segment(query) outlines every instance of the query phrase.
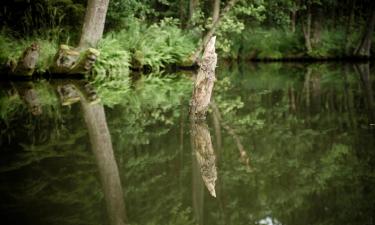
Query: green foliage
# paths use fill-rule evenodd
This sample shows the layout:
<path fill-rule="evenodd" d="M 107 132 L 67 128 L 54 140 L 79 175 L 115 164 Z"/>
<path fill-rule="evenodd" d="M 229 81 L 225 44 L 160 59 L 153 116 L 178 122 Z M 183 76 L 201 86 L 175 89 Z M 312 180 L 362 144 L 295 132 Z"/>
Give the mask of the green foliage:
<path fill-rule="evenodd" d="M 130 21 L 126 32 L 119 32 L 116 37 L 123 43 L 123 48 L 128 51 L 132 52 L 133 66 L 148 66 L 157 71 L 164 67 L 168 64 L 181 63 L 188 58 L 195 48 L 194 39 L 192 36 L 183 32 L 178 27 L 178 20 L 170 18 L 165 18 L 165 19 L 156 24 L 150 25 L 152 26 L 143 25 L 141 21 L 134 19 Z"/>
<path fill-rule="evenodd" d="M 125 97 L 128 92 L 130 84 L 129 79 L 130 53 L 125 50 L 122 50 L 122 45 L 119 40 L 114 38 L 112 35 L 108 35 L 99 43 L 99 47 L 100 55 L 94 66 L 93 71 L 93 83 L 97 91 L 103 100 L 107 106 L 112 106 L 120 102 Z"/>
<path fill-rule="evenodd" d="M 11 60 L 16 62 L 22 54 L 24 50 L 28 47 L 33 43 L 37 43 L 40 48 L 40 53 L 37 65 L 36 66 L 36 72 L 43 73 L 47 71 L 51 64 L 53 58 L 57 51 L 58 44 L 58 40 L 54 39 L 44 39 L 37 37 L 29 37 L 24 39 L 18 40 L 13 37 L 9 36 L 2 31 L 0 34 L 0 46 L 2 50 L 0 54 L 0 64 L 4 67 Z"/>
<path fill-rule="evenodd" d="M 242 33 L 241 36 L 237 37 L 237 52 L 236 54 L 242 58 L 272 58 L 277 59 L 285 57 L 292 57 L 302 52 L 303 52 L 304 46 L 301 35 L 287 31 L 282 30 L 278 29 L 254 29 L 252 30 L 248 30 Z"/>
<path fill-rule="evenodd" d="M 183 77 L 160 77 L 156 74 L 141 77 L 136 83 L 133 89 L 130 90 L 117 104 L 113 111 L 114 114 L 121 112 L 121 116 L 117 118 L 123 122 L 115 124 L 122 126 L 112 128 L 128 138 L 121 138 L 121 142 L 143 144 L 149 143 L 150 138 L 154 135 L 158 136 L 166 133 L 169 129 L 168 127 L 174 124 L 179 117 L 181 105 L 186 104 L 191 92 L 191 81 Z M 148 129 L 153 127 L 155 128 L 161 125 L 165 125 L 163 129 L 158 129 L 150 133 Z"/>

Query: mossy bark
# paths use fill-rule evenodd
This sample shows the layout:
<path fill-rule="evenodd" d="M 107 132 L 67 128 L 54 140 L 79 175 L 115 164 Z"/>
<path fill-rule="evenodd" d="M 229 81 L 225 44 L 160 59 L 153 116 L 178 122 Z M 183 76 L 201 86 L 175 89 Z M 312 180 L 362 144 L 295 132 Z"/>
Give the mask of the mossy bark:
<path fill-rule="evenodd" d="M 52 66 L 50 67 L 50 71 L 55 74 L 86 74 L 90 72 L 96 60 L 99 55 L 99 51 L 92 48 L 88 48 L 87 50 L 80 52 L 72 47 L 65 45 L 61 45 L 59 49 L 54 58 Z"/>
<path fill-rule="evenodd" d="M 13 61 L 12 60 L 8 62 L 8 66 L 10 67 L 10 74 L 14 76 L 16 76 L 31 77 L 33 74 L 35 70 L 39 57 L 40 52 L 40 48 L 38 44 L 34 43 L 27 47 L 19 58 L 17 62 Z"/>

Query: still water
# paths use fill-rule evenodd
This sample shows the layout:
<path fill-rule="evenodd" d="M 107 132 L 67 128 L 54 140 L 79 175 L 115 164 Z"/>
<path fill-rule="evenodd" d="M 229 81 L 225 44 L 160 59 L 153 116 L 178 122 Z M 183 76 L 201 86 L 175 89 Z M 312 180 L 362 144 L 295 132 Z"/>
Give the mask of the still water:
<path fill-rule="evenodd" d="M 0 214 L 2 225 L 25 224 L 54 224 L 58 225 L 89 224 L 177 225 L 196 224 L 202 225 L 227 224 L 299 225 L 304 224 L 375 224 L 375 102 L 374 97 L 375 71 L 367 64 L 354 65 L 340 64 L 245 64 L 218 67 L 212 107 L 205 122 L 190 123 L 188 117 L 189 100 L 192 89 L 192 74 L 150 75 L 131 81 L 131 88 L 126 90 L 96 84 L 96 88 L 80 80 L 61 80 L 25 82 L 2 82 L 0 92 Z"/>

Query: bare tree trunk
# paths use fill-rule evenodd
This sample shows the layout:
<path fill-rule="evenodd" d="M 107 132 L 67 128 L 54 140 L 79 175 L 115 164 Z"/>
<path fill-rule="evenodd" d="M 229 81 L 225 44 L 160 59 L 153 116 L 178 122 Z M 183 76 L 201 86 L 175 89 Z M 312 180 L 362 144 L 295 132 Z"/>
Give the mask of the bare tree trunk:
<path fill-rule="evenodd" d="M 361 41 L 357 47 L 354 52 L 354 55 L 365 57 L 370 57 L 370 53 L 372 38 L 373 33 L 375 24 L 375 6 L 373 6 L 372 5 L 371 14 L 369 17 L 369 19 L 362 39 L 361 40 Z"/>
<path fill-rule="evenodd" d="M 213 0 L 213 7 L 212 22 L 214 25 L 215 21 L 219 20 L 218 19 L 220 14 L 220 5 L 221 1 L 219 0 Z"/>
<path fill-rule="evenodd" d="M 110 135 L 106 120 L 103 104 L 89 104 L 85 99 L 81 97 L 81 102 L 84 118 L 88 129 L 91 145 L 98 167 L 105 198 L 109 219 L 111 225 L 124 225 L 126 220 L 125 211 L 125 207 L 121 183 L 118 169 L 114 154 Z"/>
<path fill-rule="evenodd" d="M 216 37 L 212 37 L 205 50 L 203 55 L 203 59 L 199 66 L 200 66 L 197 76 L 195 81 L 194 88 L 190 104 L 190 118 L 194 120 L 196 119 L 201 120 L 205 119 L 210 102 L 215 79 L 216 81 L 215 72 L 217 61 L 217 55 L 215 51 L 215 47 Z"/>
<path fill-rule="evenodd" d="M 88 4 L 86 10 L 80 41 L 79 48 L 94 47 L 96 46 L 98 42 L 102 37 L 104 29 L 106 15 L 108 7 L 109 0 L 88 0 Z"/>
<path fill-rule="evenodd" d="M 305 43 L 306 48 L 309 53 L 312 51 L 311 38 L 311 16 L 312 18 L 311 11 L 311 6 L 308 6 L 306 18 L 306 24 L 303 23 L 302 26 L 303 31 L 304 35 Z"/>

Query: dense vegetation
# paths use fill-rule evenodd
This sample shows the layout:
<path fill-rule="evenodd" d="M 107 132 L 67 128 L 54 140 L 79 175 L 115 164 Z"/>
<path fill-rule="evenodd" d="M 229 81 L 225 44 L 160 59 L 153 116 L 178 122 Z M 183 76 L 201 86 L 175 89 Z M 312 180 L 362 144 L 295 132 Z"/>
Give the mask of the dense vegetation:
<path fill-rule="evenodd" d="M 219 57 L 229 59 L 276 59 L 317 58 L 321 59 L 349 57 L 354 55 L 368 57 L 374 51 L 371 47 L 375 17 L 373 4 L 371 0 L 355 1 L 312 0 L 305 1 L 285 0 L 268 1 L 262 0 L 239 0 L 223 18 L 217 30 Z M 155 70 L 174 64 L 181 65 L 191 65 L 189 58 L 197 47 L 200 38 L 212 26 L 212 17 L 220 11 L 214 6 L 219 3 L 222 9 L 229 2 L 224 0 L 209 1 L 189 0 L 172 1 L 168 0 L 137 1 L 132 0 L 110 0 L 105 27 L 105 37 L 100 46 L 104 58 L 101 63 L 107 69 L 121 61 L 126 67 L 130 66 L 136 69 L 144 67 Z M 2 1 L 0 8 L 1 31 L 0 36 L 0 61 L 3 65 L 11 58 L 17 58 L 30 43 L 36 41 L 41 45 L 42 55 L 38 68 L 39 73 L 46 71 L 50 61 L 56 51 L 59 44 L 65 44 L 76 46 L 79 40 L 86 3 L 82 0 L 39 0 L 33 1 L 22 0 L 18 1 Z"/>

